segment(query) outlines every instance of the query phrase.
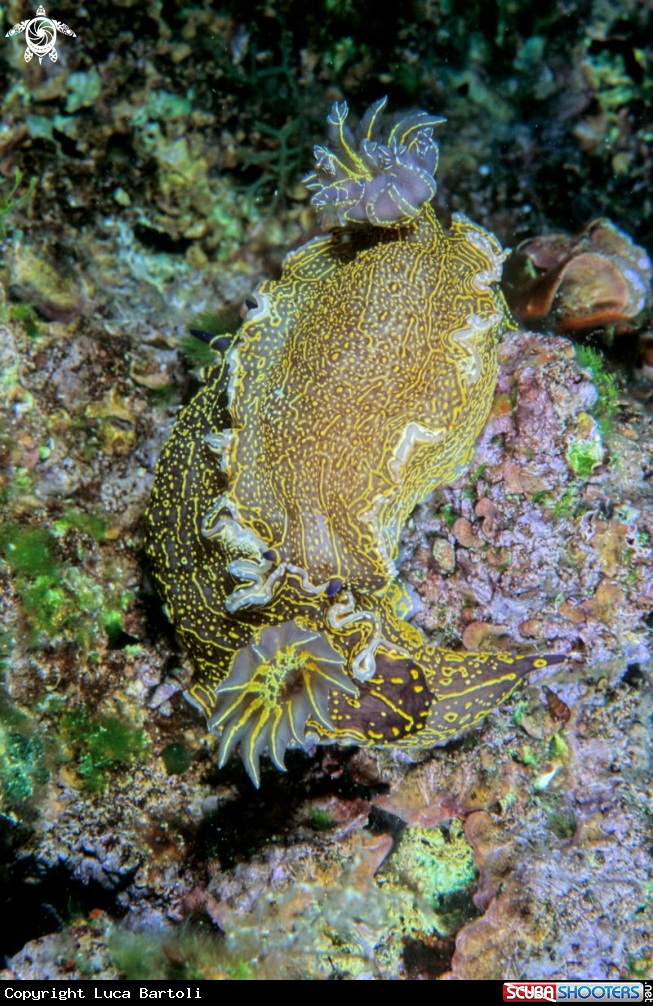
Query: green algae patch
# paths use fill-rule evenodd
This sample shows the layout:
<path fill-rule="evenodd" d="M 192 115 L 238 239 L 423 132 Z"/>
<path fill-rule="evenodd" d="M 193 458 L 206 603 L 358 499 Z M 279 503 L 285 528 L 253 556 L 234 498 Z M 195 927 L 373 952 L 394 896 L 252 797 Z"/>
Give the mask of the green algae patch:
<path fill-rule="evenodd" d="M 193 756 L 189 748 L 181 742 L 173 742 L 165 747 L 161 753 L 167 774 L 183 774 L 192 766 Z"/>
<path fill-rule="evenodd" d="M 458 511 L 451 504 L 447 503 L 440 510 L 439 515 L 443 522 L 447 528 L 451 529 L 460 515 Z"/>
<path fill-rule="evenodd" d="M 579 364 L 589 375 L 596 389 L 598 396 L 597 402 L 592 408 L 592 412 L 596 419 L 601 433 L 605 435 L 610 432 L 616 411 L 619 394 L 619 390 L 617 378 L 606 370 L 604 357 L 590 346 L 584 345 L 577 345 L 575 349 L 577 359 Z"/>
<path fill-rule="evenodd" d="M 9 524 L 0 529 L 0 550 L 15 574 L 28 576 L 32 578 L 57 576 L 58 568 L 53 552 L 52 534 L 45 528 L 28 528 Z"/>
<path fill-rule="evenodd" d="M 335 823 L 331 815 L 326 811 L 320 808 L 314 807 L 310 810 L 309 824 L 315 831 L 327 831 L 333 828 Z"/>
<path fill-rule="evenodd" d="M 85 568 L 86 550 L 77 533 L 81 532 L 98 541 L 107 536 L 108 526 L 105 518 L 70 509 L 51 527 L 27 527 L 17 524 L 5 524 L 0 530 L 0 555 L 10 567 L 18 600 L 34 644 L 43 639 L 54 641 L 61 638 L 73 641 L 86 650 L 99 646 L 105 636 L 110 647 L 123 635 L 123 614 L 131 601 L 132 593 L 122 588 L 118 590 L 120 573 L 105 568 L 100 575 Z M 76 550 L 79 565 L 61 561 L 59 542 L 69 534 L 77 535 Z"/>
<path fill-rule="evenodd" d="M 554 733 L 549 742 L 549 757 L 553 760 L 562 764 L 568 762 L 570 757 L 569 747 L 564 738 L 558 733 Z"/>
<path fill-rule="evenodd" d="M 477 491 L 479 482 L 483 477 L 487 469 L 487 464 L 480 464 L 474 471 L 470 472 L 466 479 L 467 485 L 465 489 L 463 489 L 462 494 L 463 498 L 469 499 L 475 501 L 478 495 Z"/>
<path fill-rule="evenodd" d="M 28 302 L 18 304 L 14 304 L 7 308 L 3 305 L 0 311 L 0 320 L 9 320 L 14 321 L 21 325 L 22 329 L 29 338 L 38 338 L 42 333 L 42 329 L 38 322 L 35 310 L 34 305 Z"/>
<path fill-rule="evenodd" d="M 97 541 L 102 541 L 106 539 L 109 528 L 109 521 L 102 515 L 68 508 L 63 514 L 53 525 L 53 530 L 56 535 L 63 535 L 70 527 L 81 530 Z"/>
<path fill-rule="evenodd" d="M 379 883 L 417 895 L 414 929 L 419 930 L 420 900 L 434 913 L 429 928 L 444 937 L 458 931 L 465 923 L 478 914 L 471 899 L 478 875 L 474 862 L 474 853 L 464 834 L 462 821 L 455 817 L 447 824 L 431 829 L 416 827 L 406 829 L 397 850 L 379 878 Z"/>
<path fill-rule="evenodd" d="M 66 86 L 68 93 L 66 101 L 66 111 L 72 114 L 80 109 L 92 106 L 101 93 L 102 83 L 100 75 L 95 67 L 86 72 L 74 72 L 69 75 L 66 82 Z"/>
<path fill-rule="evenodd" d="M 556 837 L 562 841 L 569 841 L 573 838 L 577 831 L 578 823 L 576 816 L 571 809 L 567 808 L 549 813 L 546 820 L 547 827 Z"/>
<path fill-rule="evenodd" d="M 233 336 L 240 326 L 241 317 L 228 309 L 215 311 L 207 310 L 199 313 L 193 317 L 190 329 L 210 333 L 216 338 Z M 180 342 L 180 350 L 185 358 L 192 366 L 201 367 L 215 366 L 219 361 L 219 353 L 200 338 L 191 334 L 183 336 Z"/>
<path fill-rule="evenodd" d="M 186 929 L 175 932 L 130 933 L 116 932 L 109 943 L 114 965 L 124 979 L 131 980 L 154 980 L 163 978 L 170 980 L 258 980 L 248 960 L 230 954 L 222 940 L 212 934 Z"/>
<path fill-rule="evenodd" d="M 198 367 L 208 367 L 216 364 L 218 357 L 214 350 L 206 343 L 195 337 L 189 335 L 183 337 L 180 343 L 180 350 L 191 365 Z"/>
<path fill-rule="evenodd" d="M 552 505 L 552 513 L 555 519 L 563 519 L 575 517 L 580 504 L 580 498 L 577 488 L 573 487 L 565 489 L 558 500 Z"/>
<path fill-rule="evenodd" d="M 123 719 L 110 716 L 93 716 L 80 707 L 62 716 L 60 724 L 59 735 L 70 754 L 83 788 L 94 793 L 105 791 L 112 773 L 143 761 L 150 750 L 145 732 Z"/>
<path fill-rule="evenodd" d="M 578 417 L 578 436 L 569 442 L 566 453 L 566 458 L 570 468 L 575 475 L 585 481 L 603 460 L 604 448 L 598 421 L 586 413 L 581 412 Z"/>
<path fill-rule="evenodd" d="M 49 776 L 46 747 L 44 740 L 34 728 L 28 716 L 16 709 L 4 695 L 0 695 L 0 811 L 4 813 L 17 810 L 22 814 L 28 804 L 34 801 L 42 784 L 46 782 Z"/>
<path fill-rule="evenodd" d="M 633 954 L 629 954 L 627 958 L 627 969 L 629 978 L 636 980 L 645 980 L 650 979 L 650 976 L 653 971 L 653 949 L 649 948 L 642 951 L 639 955 Z"/>
<path fill-rule="evenodd" d="M 13 212 L 22 204 L 29 200 L 33 194 L 37 183 L 35 175 L 30 179 L 26 191 L 19 195 L 18 193 L 21 188 L 23 179 L 23 174 L 17 166 L 14 175 L 13 185 L 4 193 L 0 192 L 0 241 L 5 240 L 7 233 L 7 217 Z"/>

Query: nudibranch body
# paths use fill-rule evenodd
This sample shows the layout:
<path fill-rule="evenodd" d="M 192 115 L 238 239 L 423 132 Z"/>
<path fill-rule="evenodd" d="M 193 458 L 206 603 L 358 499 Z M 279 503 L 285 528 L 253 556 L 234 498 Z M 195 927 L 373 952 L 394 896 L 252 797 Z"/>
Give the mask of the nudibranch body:
<path fill-rule="evenodd" d="M 457 214 L 446 232 L 431 209 L 438 150 L 432 128 L 441 121 L 421 111 L 398 119 L 382 133 L 385 98 L 367 111 L 354 135 L 346 124 L 347 105 L 334 105 L 329 118 L 329 147 L 316 147 L 316 170 L 307 180 L 324 225 L 335 227 L 286 256 L 281 280 L 264 282 L 250 301 L 243 325 L 231 342 L 215 339 L 223 355 L 205 387 L 182 413 L 158 463 L 147 519 L 147 546 L 157 582 L 172 619 L 198 670 L 188 698 L 206 713 L 210 729 L 221 733 L 220 764 L 238 747 L 251 778 L 258 785 L 260 755 L 265 752 L 282 769 L 286 747 L 334 742 L 428 747 L 471 727 L 508 696 L 524 673 L 562 658 L 453 651 L 430 645 L 405 617 L 409 607 L 395 568 L 400 531 L 415 505 L 436 487 L 456 479 L 467 467 L 491 406 L 497 375 L 496 341 L 509 325 L 509 315 L 498 287 L 504 255 L 494 236 Z"/>

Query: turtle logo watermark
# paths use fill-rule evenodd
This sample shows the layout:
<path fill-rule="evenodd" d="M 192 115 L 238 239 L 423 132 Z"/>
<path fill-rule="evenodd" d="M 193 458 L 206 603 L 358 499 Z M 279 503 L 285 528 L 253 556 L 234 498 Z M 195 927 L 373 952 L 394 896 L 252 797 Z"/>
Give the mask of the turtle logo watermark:
<path fill-rule="evenodd" d="M 75 33 L 65 24 L 47 17 L 44 7 L 40 5 L 37 9 L 35 18 L 23 21 L 14 26 L 10 31 L 6 33 L 6 37 L 22 34 L 24 30 L 27 47 L 24 54 L 25 61 L 29 62 L 34 55 L 38 56 L 40 64 L 45 55 L 49 54 L 51 61 L 56 62 L 58 56 L 55 46 L 58 31 L 69 36 L 76 37 Z"/>

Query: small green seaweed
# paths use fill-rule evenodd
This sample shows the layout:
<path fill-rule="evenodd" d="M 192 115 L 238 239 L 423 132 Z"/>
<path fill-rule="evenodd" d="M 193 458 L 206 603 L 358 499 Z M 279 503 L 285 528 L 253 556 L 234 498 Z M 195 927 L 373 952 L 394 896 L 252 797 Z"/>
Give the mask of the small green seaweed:
<path fill-rule="evenodd" d="M 317 831 L 327 831 L 334 827 L 334 821 L 331 815 L 323 809 L 314 807 L 310 811 L 310 826 Z"/>
<path fill-rule="evenodd" d="M 460 515 L 459 515 L 451 504 L 445 504 L 439 512 L 439 515 L 446 527 L 451 528 Z"/>
<path fill-rule="evenodd" d="M 122 616 L 131 599 L 130 591 L 112 589 L 120 573 L 104 569 L 102 578 L 96 578 L 82 566 L 63 563 L 57 556 L 57 541 L 73 528 L 78 528 L 98 539 L 106 534 L 107 526 L 103 519 L 80 511 L 68 510 L 53 528 L 30 527 L 9 523 L 0 528 L 0 555 L 8 564 L 14 577 L 14 586 L 24 615 L 36 643 L 41 633 L 51 640 L 61 636 L 73 640 L 86 649 L 97 643 L 98 633 L 105 632 L 111 645 L 115 645 L 123 633 Z M 79 555 L 80 563 L 84 557 L 83 553 Z"/>
<path fill-rule="evenodd" d="M 59 736 L 70 752 L 83 787 L 92 793 L 102 792 L 107 786 L 112 772 L 143 760 L 150 748 L 145 732 L 120 718 L 104 715 L 92 716 L 82 706 L 63 715 L 59 727 Z"/>
<path fill-rule="evenodd" d="M 157 404 L 161 406 L 168 406 L 179 401 L 179 389 L 174 383 L 169 383 L 156 388 L 152 388 L 148 389 L 150 399 L 153 404 Z"/>
<path fill-rule="evenodd" d="M 25 805 L 33 801 L 41 784 L 45 782 L 49 775 L 46 756 L 46 745 L 28 717 L 11 704 L 5 695 L 0 692 L 0 807 L 3 811 L 14 810 L 24 813 Z"/>
<path fill-rule="evenodd" d="M 12 320 L 18 322 L 27 336 L 34 339 L 39 337 L 42 333 L 41 327 L 38 323 L 34 305 L 27 302 L 12 305 L 8 311 L 8 317 Z"/>
<path fill-rule="evenodd" d="M 185 335 L 178 346 L 186 358 L 195 367 L 210 367 L 217 362 L 217 357 L 214 350 L 209 346 L 207 342 L 203 342 L 191 335 Z"/>
<path fill-rule="evenodd" d="M 642 950 L 639 956 L 635 954 L 629 954 L 626 959 L 628 977 L 633 980 L 650 980 L 651 973 L 653 973 L 653 949 Z"/>
<path fill-rule="evenodd" d="M 124 978 L 128 980 L 247 980 L 257 980 L 249 962 L 230 953 L 218 935 L 184 927 L 174 932 L 130 933 L 116 932 L 109 943 L 115 966 Z"/>
<path fill-rule="evenodd" d="M 184 774 L 192 764 L 193 760 L 193 755 L 189 748 L 184 744 L 180 742 L 174 742 L 169 744 L 162 750 L 161 754 L 166 770 L 167 774 Z"/>
<path fill-rule="evenodd" d="M 70 528 L 78 529 L 83 531 L 96 541 L 102 541 L 106 540 L 109 527 L 109 522 L 103 514 L 90 512 L 74 509 L 68 509 L 53 523 L 53 531 L 56 536 L 62 536 Z"/>
<path fill-rule="evenodd" d="M 209 367 L 216 364 L 218 358 L 216 352 L 206 343 L 195 337 L 189 335 L 182 338 L 180 344 L 180 349 L 186 359 L 195 367 Z"/>
<path fill-rule="evenodd" d="M 579 504 L 579 494 L 577 488 L 573 487 L 565 489 L 557 502 L 552 506 L 552 514 L 557 519 L 571 518 L 576 514 Z"/>
<path fill-rule="evenodd" d="M 473 501 L 476 500 L 478 493 L 477 488 L 479 480 L 482 478 L 487 468 L 487 464 L 481 464 L 472 472 L 467 477 L 467 486 L 463 489 L 462 494 L 463 498 L 469 499 Z"/>
<path fill-rule="evenodd" d="M 570 443 L 567 450 L 567 460 L 573 473 L 581 479 L 586 480 L 600 463 L 603 457 L 603 446 L 599 438 L 580 440 Z"/>
<path fill-rule="evenodd" d="M 269 138 L 266 148 L 260 151 L 242 150 L 242 156 L 245 167 L 257 166 L 262 169 L 261 175 L 250 188 L 273 188 L 272 199 L 275 203 L 286 191 L 299 174 L 305 157 L 305 147 L 302 118 L 298 117 L 289 119 L 280 128 L 275 128 L 261 121 L 256 121 L 253 126 L 257 132 Z"/>
<path fill-rule="evenodd" d="M 547 828 L 561 840 L 567 841 L 573 838 L 576 833 L 578 821 L 572 809 L 563 809 L 562 810 L 551 812 L 547 818 Z"/>
<path fill-rule="evenodd" d="M 538 765 L 538 757 L 529 745 L 527 744 L 523 746 L 518 759 L 525 765 L 535 767 Z"/>
<path fill-rule="evenodd" d="M 43 577 L 53 578 L 57 576 L 58 566 L 53 553 L 52 535 L 48 529 L 41 527 L 25 527 L 14 524 L 5 524 L 0 530 L 0 551 L 14 573 L 34 578 Z"/>
<path fill-rule="evenodd" d="M 472 485 L 475 485 L 484 474 L 488 466 L 485 462 L 476 468 L 473 472 L 469 473 L 467 478 L 467 482 Z"/>
<path fill-rule="evenodd" d="M 528 712 L 529 708 L 529 703 L 523 699 L 516 703 L 513 714 L 513 719 L 517 726 L 521 724 L 524 714 Z"/>
<path fill-rule="evenodd" d="M 234 313 L 225 309 L 221 311 L 205 311 L 195 315 L 189 328 L 219 336 L 228 336 L 235 333 L 240 325 L 240 317 L 234 317 Z M 181 339 L 180 348 L 184 356 L 193 366 L 202 367 L 208 367 L 217 363 L 218 355 L 210 345 L 201 339 L 188 334 Z"/>
<path fill-rule="evenodd" d="M 619 389 L 617 377 L 606 370 L 604 356 L 589 345 L 576 345 L 576 357 L 580 366 L 589 374 L 598 394 L 598 399 L 591 410 L 596 419 L 600 432 L 604 436 L 610 432 L 617 408 Z"/>
<path fill-rule="evenodd" d="M 549 742 L 549 757 L 553 760 L 563 763 L 568 761 L 569 757 L 569 748 L 567 743 L 562 735 L 558 733 L 554 733 Z"/>
<path fill-rule="evenodd" d="M 29 180 L 27 191 L 21 195 L 17 195 L 18 190 L 22 184 L 23 174 L 17 166 L 14 175 L 14 180 L 9 191 L 5 194 L 0 196 L 0 241 L 4 241 L 7 235 L 7 217 L 31 197 L 34 192 L 37 182 L 35 175 Z"/>
<path fill-rule="evenodd" d="M 293 33 L 283 26 L 279 33 L 275 52 L 262 45 L 270 58 L 261 60 L 257 42 L 260 28 L 252 23 L 252 40 L 246 56 L 239 65 L 225 67 L 226 75 L 233 78 L 233 84 L 251 91 L 255 96 L 256 115 L 251 129 L 261 137 L 258 150 L 252 150 L 249 145 L 240 151 L 245 169 L 258 168 L 261 174 L 248 185 L 249 192 L 269 193 L 275 203 L 284 194 L 306 166 L 306 136 L 312 133 L 310 119 L 315 106 L 307 100 L 299 83 L 298 62 L 299 54 L 293 46 Z M 278 13 L 279 23 L 283 25 L 283 17 Z"/>

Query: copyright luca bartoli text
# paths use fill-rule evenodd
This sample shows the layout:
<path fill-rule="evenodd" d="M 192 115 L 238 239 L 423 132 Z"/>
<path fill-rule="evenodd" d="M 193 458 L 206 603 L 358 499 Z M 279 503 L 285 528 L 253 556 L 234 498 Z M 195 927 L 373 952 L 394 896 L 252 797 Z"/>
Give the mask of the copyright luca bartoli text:
<path fill-rule="evenodd" d="M 4 989 L 4 995 L 6 999 L 43 1000 L 47 998 L 58 999 L 84 999 L 88 997 L 96 999 L 130 998 L 149 999 L 195 999 L 202 998 L 198 987 L 187 987 L 179 989 L 151 989 L 142 985 L 137 989 L 107 988 L 93 988 L 93 996 L 89 996 L 80 989 L 39 989 L 35 990 L 19 989 L 10 986 Z"/>

